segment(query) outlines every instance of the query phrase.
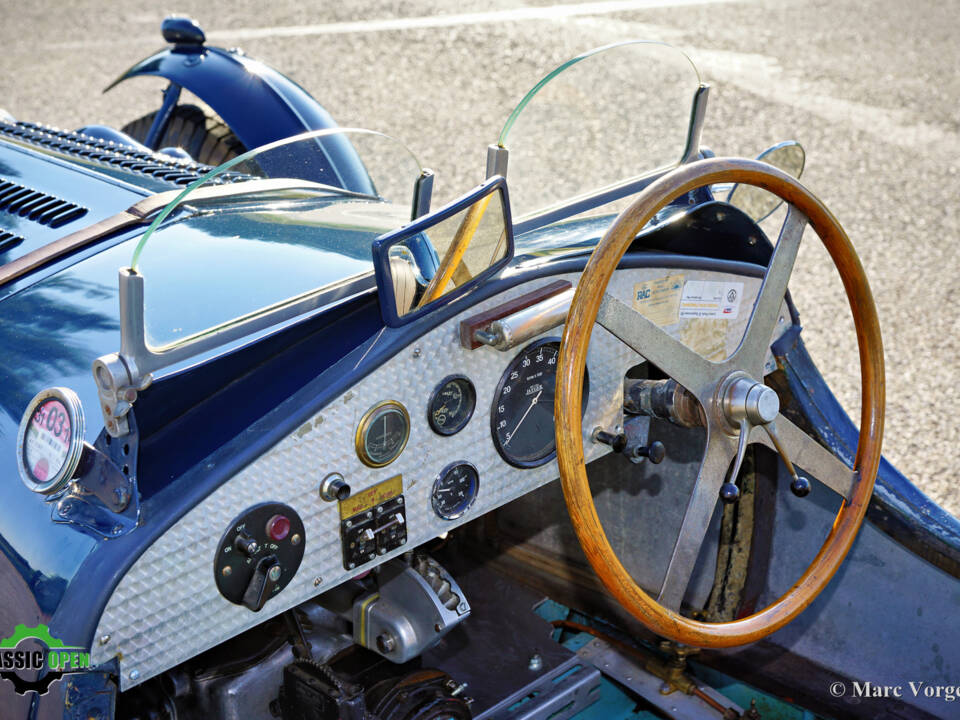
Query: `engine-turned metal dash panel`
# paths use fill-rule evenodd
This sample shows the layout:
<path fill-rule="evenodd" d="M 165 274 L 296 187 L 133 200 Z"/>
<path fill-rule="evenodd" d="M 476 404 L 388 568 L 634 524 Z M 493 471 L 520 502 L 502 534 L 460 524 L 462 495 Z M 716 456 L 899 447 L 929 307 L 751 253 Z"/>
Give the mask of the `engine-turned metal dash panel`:
<path fill-rule="evenodd" d="M 119 656 L 122 689 L 127 689 L 382 562 L 531 491 L 558 477 L 556 460 L 528 470 L 510 466 L 493 447 L 490 426 L 491 402 L 500 377 L 517 352 L 502 352 L 486 347 L 466 351 L 459 342 L 459 321 L 556 280 L 542 278 L 510 290 L 473 307 L 425 335 L 379 367 L 207 497 L 165 533 L 132 566 L 109 599 L 96 631 L 92 659 L 97 664 Z M 303 521 L 305 536 L 303 563 L 285 589 L 270 598 L 257 614 L 224 598 L 214 582 L 213 559 L 220 541 L 220 531 L 247 508 L 269 500 L 291 506 Z M 322 479 L 332 472 L 340 473 L 356 494 L 399 475 L 402 485 L 404 536 L 355 568 L 347 569 L 343 560 L 342 519 L 336 502 L 323 501 L 318 492 Z M 731 353 L 739 343 L 760 283 L 759 279 L 702 271 L 645 268 L 617 271 L 609 291 L 641 312 L 636 296 L 647 284 L 655 288 L 682 272 L 686 280 L 742 283 L 741 312 L 734 318 L 711 322 L 698 318 L 682 318 L 664 328 L 705 355 Z M 607 453 L 608 447 L 591 442 L 588 435 L 596 425 L 612 428 L 622 422 L 622 385 L 625 371 L 643 359 L 599 326 L 594 331 L 588 357 L 590 392 L 583 423 L 587 461 Z M 409 411 L 411 425 L 408 444 L 397 460 L 382 468 L 367 467 L 357 457 L 354 440 L 359 421 L 371 407 L 386 400 L 396 400 Z M 429 399 L 438 382 L 452 374 L 466 375 L 476 385 L 476 411 L 462 431 L 450 437 L 431 431 L 427 419 Z M 436 476 L 454 460 L 472 464 L 480 474 L 479 493 L 470 507 L 454 520 L 441 518 L 432 508 L 431 495 Z M 576 284 L 579 274 L 560 276 Z M 560 337 L 560 328 L 540 337 Z"/>

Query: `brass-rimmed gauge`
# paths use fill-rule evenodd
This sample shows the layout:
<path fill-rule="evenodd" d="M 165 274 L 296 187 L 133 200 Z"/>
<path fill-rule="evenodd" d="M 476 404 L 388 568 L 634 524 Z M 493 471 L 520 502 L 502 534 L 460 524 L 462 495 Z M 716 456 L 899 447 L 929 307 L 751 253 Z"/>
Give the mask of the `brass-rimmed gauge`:
<path fill-rule="evenodd" d="M 356 454 L 365 465 L 376 468 L 386 466 L 395 460 L 402 452 L 409 438 L 410 426 L 409 414 L 401 403 L 392 400 L 379 403 L 366 411 L 357 428 L 355 439 Z"/>
<path fill-rule="evenodd" d="M 84 450 L 84 418 L 81 403 L 75 392 L 67 388 L 55 387 L 41 391 L 29 403 L 20 422 L 17 445 L 17 456 L 19 473 L 24 484 L 32 491 L 51 495 L 66 486 L 76 471 Z"/>

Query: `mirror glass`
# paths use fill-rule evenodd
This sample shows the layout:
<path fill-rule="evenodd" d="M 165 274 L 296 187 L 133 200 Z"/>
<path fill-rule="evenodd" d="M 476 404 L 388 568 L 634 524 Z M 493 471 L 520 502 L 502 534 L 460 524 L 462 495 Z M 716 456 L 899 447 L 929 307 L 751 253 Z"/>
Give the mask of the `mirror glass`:
<path fill-rule="evenodd" d="M 492 268 L 501 266 L 512 251 L 512 238 L 506 202 L 502 187 L 502 179 L 495 179 L 470 194 L 396 232 L 378 239 L 374 245 L 374 254 L 387 260 L 377 262 L 378 277 L 385 275 L 385 282 L 380 282 L 380 293 L 391 293 L 397 317 L 411 315 L 460 290 Z"/>
<path fill-rule="evenodd" d="M 760 222 L 771 215 L 783 201 L 772 193 L 752 185 L 734 185 L 727 197 L 727 202 L 741 209 L 756 222 Z M 757 159 L 773 166 L 798 179 L 802 173 L 805 161 L 805 151 L 797 141 L 787 141 L 773 146 L 760 154 Z"/>

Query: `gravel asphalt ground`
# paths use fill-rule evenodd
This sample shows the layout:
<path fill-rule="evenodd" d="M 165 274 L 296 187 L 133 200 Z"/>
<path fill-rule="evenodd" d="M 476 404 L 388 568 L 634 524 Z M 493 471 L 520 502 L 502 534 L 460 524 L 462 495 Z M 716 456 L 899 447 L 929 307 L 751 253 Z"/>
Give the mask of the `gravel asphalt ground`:
<path fill-rule="evenodd" d="M 100 91 L 121 71 L 162 44 L 158 23 L 172 11 L 196 16 L 218 46 L 239 46 L 299 81 L 344 125 L 375 128 L 397 136 L 416 149 L 425 165 L 438 169 L 441 186 L 463 191 L 482 179 L 484 154 L 513 105 L 544 71 L 584 49 L 632 37 L 665 40 L 687 51 L 713 87 L 703 141 L 721 155 L 753 156 L 774 142 L 795 137 L 808 149 L 804 182 L 831 208 L 849 232 L 868 273 L 879 309 L 885 340 L 887 376 L 886 455 L 924 491 L 956 515 L 960 510 L 953 453 L 960 444 L 960 427 L 953 412 L 960 402 L 960 231 L 957 207 L 960 184 L 960 51 L 957 3 L 934 0 L 774 0 L 693 2 L 689 0 L 579 3 L 497 0 L 320 3 L 290 2 L 134 0 L 109 6 L 89 0 L 16 2 L 0 0 L 5 20 L 0 27 L 0 105 L 19 118 L 70 128 L 96 122 L 118 126 L 157 107 L 161 83 L 137 79 L 103 96 Z M 808 233 L 791 286 L 813 355 L 846 407 L 856 413 L 859 382 L 855 339 L 841 286 L 826 254 Z M 617 163 L 620 154 L 615 146 L 595 163 Z M 617 93 L 617 86 L 600 84 L 594 91 Z M 569 148 L 548 146 L 542 152 L 571 152 Z M 592 162 L 573 154 L 570 162 Z"/>

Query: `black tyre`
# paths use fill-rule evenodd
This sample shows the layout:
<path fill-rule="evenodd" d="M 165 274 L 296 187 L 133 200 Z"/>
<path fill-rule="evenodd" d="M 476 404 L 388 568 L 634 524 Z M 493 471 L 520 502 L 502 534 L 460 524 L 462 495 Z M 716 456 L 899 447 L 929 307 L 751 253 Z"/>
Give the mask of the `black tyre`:
<path fill-rule="evenodd" d="M 248 150 L 223 121 L 194 105 L 177 105 L 174 109 L 166 130 L 157 146 L 158 148 L 171 147 L 179 147 L 186 151 L 197 162 L 214 166 L 218 165 Z M 143 144 L 156 115 L 154 111 L 123 126 L 120 130 Z"/>

